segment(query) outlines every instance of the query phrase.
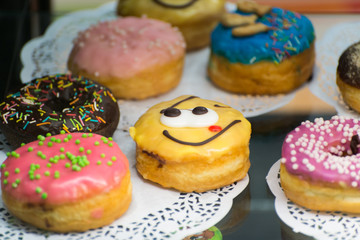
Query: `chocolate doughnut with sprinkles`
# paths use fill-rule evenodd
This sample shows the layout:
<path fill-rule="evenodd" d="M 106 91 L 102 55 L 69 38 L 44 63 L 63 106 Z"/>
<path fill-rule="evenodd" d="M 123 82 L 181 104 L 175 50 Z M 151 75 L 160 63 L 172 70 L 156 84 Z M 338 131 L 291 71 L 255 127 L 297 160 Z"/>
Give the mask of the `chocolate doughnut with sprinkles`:
<path fill-rule="evenodd" d="M 339 59 L 338 64 L 336 78 L 336 83 L 339 89 L 345 103 L 349 105 L 353 109 L 359 113 L 360 113 L 360 66 L 359 62 L 360 56 L 360 42 L 357 42 L 348 47 L 341 55 Z"/>
<path fill-rule="evenodd" d="M 353 213 L 360 213 L 360 154 L 359 135 L 360 129 L 359 120 L 346 117 L 334 116 L 329 120 L 325 120 L 321 118 L 315 119 L 315 122 L 306 121 L 286 136 L 282 149 L 282 156 L 280 170 L 280 175 L 281 185 L 287 197 L 295 203 L 313 210 L 330 211 L 341 211 Z"/>
<path fill-rule="evenodd" d="M 130 204 L 132 187 L 130 179 L 129 162 L 117 144 L 110 138 L 91 133 L 74 133 L 68 134 L 63 129 L 61 134 L 53 136 L 49 134 L 46 136 L 38 135 L 39 140 L 27 144 L 13 151 L 8 153 L 8 157 L 1 166 L 1 180 L 2 198 L 7 209 L 14 215 L 22 220 L 42 229 L 59 232 L 82 231 L 103 226 L 109 224 L 122 215 L 128 208 Z"/>
<path fill-rule="evenodd" d="M 59 134 L 61 130 L 68 132 L 90 132 L 99 134 L 108 137 L 112 136 L 119 122 L 120 112 L 116 100 L 109 89 L 96 82 L 86 78 L 72 75 L 59 74 L 35 79 L 30 82 L 17 91 L 11 93 L 6 96 L 4 102 L 0 103 L 0 111 L 1 119 L 0 128 L 11 145 L 17 147 L 22 143 L 27 143 L 36 140 L 37 135 L 54 134 Z"/>

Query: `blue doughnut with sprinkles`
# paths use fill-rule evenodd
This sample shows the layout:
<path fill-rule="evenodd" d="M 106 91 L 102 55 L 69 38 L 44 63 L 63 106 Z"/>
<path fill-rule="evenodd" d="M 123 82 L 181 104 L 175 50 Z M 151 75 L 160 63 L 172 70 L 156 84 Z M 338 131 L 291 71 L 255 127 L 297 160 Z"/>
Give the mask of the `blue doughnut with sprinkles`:
<path fill-rule="evenodd" d="M 119 122 L 120 113 L 118 105 L 110 90 L 102 85 L 92 80 L 80 76 L 59 74 L 35 79 L 28 83 L 20 89 L 7 95 L 2 103 L 0 103 L 0 116 L 1 114 L 0 128 L 3 133 L 11 145 L 17 147 L 22 143 L 27 143 L 36 140 L 38 135 L 45 135 L 49 133 L 53 135 L 59 134 L 62 130 L 66 132 L 79 132 L 96 133 L 108 137 L 112 136 Z"/>
<path fill-rule="evenodd" d="M 213 31 L 211 37 L 211 53 L 208 68 L 208 75 L 212 82 L 219 87 L 230 92 L 246 94 L 272 94 L 287 93 L 297 88 L 310 79 L 311 77 L 315 60 L 315 51 L 314 47 L 315 39 L 315 35 L 313 26 L 310 20 L 306 17 L 294 12 L 269 6 L 261 5 L 251 1 L 238 1 L 236 11 L 224 15 L 220 23 Z"/>

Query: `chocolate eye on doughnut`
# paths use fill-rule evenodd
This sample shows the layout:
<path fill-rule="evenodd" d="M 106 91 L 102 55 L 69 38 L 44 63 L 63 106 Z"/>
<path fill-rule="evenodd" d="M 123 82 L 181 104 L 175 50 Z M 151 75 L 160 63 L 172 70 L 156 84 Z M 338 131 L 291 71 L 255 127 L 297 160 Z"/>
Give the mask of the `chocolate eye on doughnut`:
<path fill-rule="evenodd" d="M 163 113 L 165 116 L 170 117 L 176 117 L 180 115 L 181 113 L 181 111 L 179 109 L 175 108 L 168 108 L 164 110 Z"/>
<path fill-rule="evenodd" d="M 196 107 L 192 110 L 192 112 L 193 114 L 198 115 L 202 115 L 207 113 L 208 112 L 207 108 L 200 106 Z"/>

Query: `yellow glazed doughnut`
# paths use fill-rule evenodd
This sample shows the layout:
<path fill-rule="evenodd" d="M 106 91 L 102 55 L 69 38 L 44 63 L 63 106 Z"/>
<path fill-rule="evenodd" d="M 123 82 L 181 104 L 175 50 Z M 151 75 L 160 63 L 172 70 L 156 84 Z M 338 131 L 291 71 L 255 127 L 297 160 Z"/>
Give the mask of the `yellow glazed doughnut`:
<path fill-rule="evenodd" d="M 205 100 L 194 96 L 182 96 L 173 100 L 160 103 L 152 107 L 143 115 L 139 119 L 134 126 L 130 128 L 130 134 L 136 143 L 136 149 L 137 169 L 144 178 L 160 184 L 164 187 L 171 188 L 186 192 L 201 192 L 230 184 L 245 177 L 250 166 L 249 155 L 249 143 L 251 132 L 251 125 L 240 112 L 224 104 L 209 100 Z"/>
<path fill-rule="evenodd" d="M 224 0 L 120 0 L 117 9 L 118 14 L 122 16 L 140 16 L 145 15 L 151 18 L 159 19 L 170 23 L 174 26 L 178 27 L 184 36 L 187 46 L 187 50 L 199 49 L 208 45 L 210 40 L 210 34 L 218 22 L 224 12 Z"/>

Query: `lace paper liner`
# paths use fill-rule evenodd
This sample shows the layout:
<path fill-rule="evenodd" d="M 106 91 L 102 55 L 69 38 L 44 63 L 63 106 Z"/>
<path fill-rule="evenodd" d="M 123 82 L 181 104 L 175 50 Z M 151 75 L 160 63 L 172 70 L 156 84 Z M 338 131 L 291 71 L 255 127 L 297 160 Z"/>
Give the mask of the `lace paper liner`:
<path fill-rule="evenodd" d="M 325 239 L 332 240 L 346 240 L 359 239 L 360 229 L 360 215 L 343 213 L 344 212 L 335 212 L 329 211 L 325 212 L 319 211 L 314 211 L 300 206 L 287 199 L 281 187 L 280 180 L 280 175 L 279 171 L 280 167 L 280 159 L 271 167 L 266 178 L 269 188 L 276 198 L 275 199 L 275 208 L 278 215 L 283 222 L 293 229 L 294 232 L 298 232 L 315 238 L 325 240 Z"/>
<path fill-rule="evenodd" d="M 21 52 L 21 59 L 24 67 L 21 72 L 21 80 L 25 83 L 37 77 L 41 77 L 45 75 L 68 72 L 66 63 L 73 44 L 72 43 L 78 32 L 86 29 L 90 26 L 98 22 L 116 18 L 116 2 L 111 2 L 96 9 L 76 12 L 65 16 L 52 23 L 47 30 L 44 36 L 29 41 L 23 48 Z M 232 94 L 221 90 L 215 87 L 207 78 L 206 69 L 210 51 L 208 47 L 205 49 L 187 54 L 185 62 L 185 66 L 182 79 L 178 87 L 170 92 L 161 96 L 159 99 L 172 99 L 185 94 L 196 95 L 200 97 L 215 100 L 229 105 L 241 111 L 245 117 L 251 117 L 260 115 L 271 111 L 283 106 L 289 102 L 294 98 L 296 91 L 286 94 L 282 94 L 271 96 L 256 96 Z M 136 102 L 150 106 L 149 100 Z M 233 10 L 233 5 L 229 3 L 226 8 L 230 11 Z"/>
<path fill-rule="evenodd" d="M 339 90 L 336 84 L 336 72 L 339 58 L 343 52 L 351 45 L 356 42 L 360 41 L 360 22 L 351 22 L 347 23 L 343 23 L 336 25 L 328 30 L 324 35 L 323 39 L 316 45 L 317 49 L 316 64 L 317 71 L 315 72 L 313 80 L 308 86 L 312 93 L 336 109 L 338 115 L 348 116 L 350 117 L 359 118 L 360 114 L 349 108 L 347 104 L 343 100 Z"/>

